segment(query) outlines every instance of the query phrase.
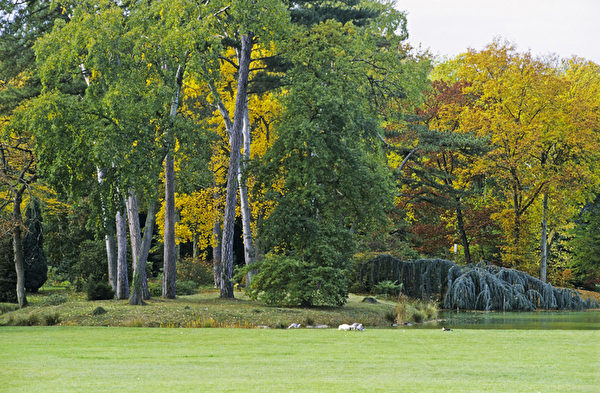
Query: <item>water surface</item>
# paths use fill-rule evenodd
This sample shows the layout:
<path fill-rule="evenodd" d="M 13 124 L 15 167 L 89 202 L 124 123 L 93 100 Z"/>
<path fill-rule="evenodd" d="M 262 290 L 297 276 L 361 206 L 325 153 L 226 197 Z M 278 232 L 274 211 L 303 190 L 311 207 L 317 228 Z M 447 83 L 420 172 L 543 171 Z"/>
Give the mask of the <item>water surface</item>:
<path fill-rule="evenodd" d="M 441 312 L 436 322 L 412 326 L 422 328 L 441 328 L 442 326 L 457 329 L 521 329 L 544 330 L 550 329 L 575 330 L 600 330 L 600 311 L 596 310 L 594 311 L 579 311 L 581 312 L 563 311 L 509 312 L 445 311 Z"/>

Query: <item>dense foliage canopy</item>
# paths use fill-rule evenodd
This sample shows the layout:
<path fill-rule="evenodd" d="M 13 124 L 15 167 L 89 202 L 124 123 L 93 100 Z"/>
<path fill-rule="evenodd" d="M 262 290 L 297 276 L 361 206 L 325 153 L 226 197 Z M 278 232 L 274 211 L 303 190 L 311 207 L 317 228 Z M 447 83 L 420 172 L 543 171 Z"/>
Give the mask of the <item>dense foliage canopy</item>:
<path fill-rule="evenodd" d="M 407 45 L 406 15 L 388 1 L 370 0 L 319 1 L 243 0 L 194 1 L 41 0 L 21 1 L 0 1 L 0 226 L 3 247 L 12 244 L 13 254 L 4 253 L 0 269 L 10 270 L 6 257 L 13 261 L 19 305 L 26 306 L 25 289 L 35 291 L 43 282 L 46 255 L 52 281 L 108 283 L 117 296 L 139 305 L 150 296 L 148 280 L 161 280 L 163 297 L 175 297 L 177 272 L 196 272 L 205 279 L 208 266 L 223 298 L 234 297 L 234 282 L 245 286 L 250 295 L 271 304 L 344 305 L 352 283 L 356 256 L 388 253 L 403 258 L 445 258 L 464 265 L 484 260 L 529 274 L 522 296 L 536 307 L 520 305 L 516 309 L 553 308 L 546 285 L 595 287 L 600 284 L 598 225 L 600 113 L 600 66 L 580 58 L 536 57 L 500 40 L 434 66 L 432 57 Z M 454 287 L 471 275 L 485 281 L 489 292 L 498 272 L 476 268 L 452 278 Z M 500 308 L 486 294 L 475 308 Z M 15 300 L 15 293 L 1 289 L 3 299 Z M 423 265 L 435 275 L 439 267 Z M 1 283 L 13 283 L 8 273 Z"/>

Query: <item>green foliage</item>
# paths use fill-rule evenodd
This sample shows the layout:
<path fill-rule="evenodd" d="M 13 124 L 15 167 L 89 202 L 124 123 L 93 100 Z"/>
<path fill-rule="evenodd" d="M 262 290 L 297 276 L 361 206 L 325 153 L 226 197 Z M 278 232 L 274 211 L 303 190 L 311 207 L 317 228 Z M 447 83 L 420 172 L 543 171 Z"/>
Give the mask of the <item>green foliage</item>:
<path fill-rule="evenodd" d="M 348 295 L 346 280 L 341 269 L 331 266 L 320 266 L 316 263 L 306 262 L 290 257 L 269 254 L 264 260 L 257 264 L 255 268 L 257 272 L 254 276 L 251 284 L 247 291 L 250 298 L 260 300 L 269 305 L 332 306 L 340 306 L 344 304 Z M 238 277 L 242 276 L 249 268 L 245 268 L 238 273 Z"/>
<path fill-rule="evenodd" d="M 51 294 L 50 296 L 43 298 L 41 302 L 40 303 L 41 306 L 54 306 L 66 303 L 69 300 L 67 295 L 63 293 L 54 293 L 56 294 Z"/>
<path fill-rule="evenodd" d="M 202 259 L 194 259 L 190 257 L 186 257 L 179 260 L 177 264 L 177 275 L 178 281 L 191 281 L 199 285 L 208 285 L 213 284 L 214 280 L 212 263 Z"/>
<path fill-rule="evenodd" d="M 18 304 L 8 303 L 0 303 L 0 315 L 5 313 L 17 310 L 20 308 Z"/>
<path fill-rule="evenodd" d="M 425 259 L 407 262 L 401 261 L 388 255 L 382 255 L 358 266 L 358 284 L 367 290 L 373 290 L 379 282 L 394 281 L 403 284 L 403 291 L 408 297 L 426 300 L 431 299 L 442 301 L 444 308 L 470 310 L 529 311 L 539 309 L 578 310 L 597 307 L 593 300 L 584 301 L 574 290 L 555 288 L 550 283 L 545 283 L 523 272 L 483 263 L 461 267 L 450 261 L 438 259 L 429 260 Z"/>
<path fill-rule="evenodd" d="M 575 275 L 579 284 L 589 289 L 594 290 L 600 285 L 600 197 L 597 197 L 595 201 L 587 205 L 581 212 L 576 220 L 576 225 L 572 232 L 573 236 L 570 245 L 573 251 L 572 260 L 572 264 Z"/>
<path fill-rule="evenodd" d="M 46 282 L 47 278 L 48 267 L 45 253 L 43 247 L 44 240 L 42 230 L 42 218 L 41 211 L 38 199 L 34 198 L 30 203 L 26 211 L 25 225 L 27 230 L 23 239 L 25 279 L 25 289 L 34 293 Z"/>
<path fill-rule="evenodd" d="M 186 281 L 178 280 L 176 284 L 176 294 L 181 296 L 190 295 L 197 293 L 198 289 L 198 285 L 199 284 L 194 281 L 190 281 L 192 280 Z"/>
<path fill-rule="evenodd" d="M 260 184 L 263 189 L 282 189 L 265 195 L 276 207 L 261 227 L 261 234 L 269 251 L 282 256 L 281 260 L 292 269 L 284 274 L 282 287 L 265 282 L 267 292 L 274 291 L 268 302 L 297 302 L 304 305 L 342 305 L 347 291 L 347 283 L 344 276 L 356 246 L 356 235 L 370 232 L 386 223 L 385 210 L 392 202 L 392 186 L 377 139 L 378 120 L 369 103 L 367 87 L 360 78 L 349 78 L 350 75 L 367 73 L 363 64 L 354 62 L 353 55 L 360 57 L 364 49 L 358 31 L 350 25 L 343 26 L 333 21 L 329 21 L 297 34 L 293 46 L 288 48 L 289 61 L 295 65 L 288 73 L 290 88 L 284 102 L 285 111 L 279 124 L 279 137 L 265 156 L 264 163 L 259 169 L 262 178 Z M 266 261 L 269 278 L 274 275 L 277 258 Z"/>
<path fill-rule="evenodd" d="M 398 284 L 398 281 L 385 280 L 381 281 L 375 285 L 374 289 L 374 293 L 383 295 L 387 297 L 391 295 L 398 296 L 402 290 L 403 284 Z"/>
<path fill-rule="evenodd" d="M 404 297 L 396 306 L 396 322 L 399 324 L 416 323 L 420 323 L 437 318 L 438 312 L 438 306 L 436 302 L 432 301 L 412 301 Z"/>
<path fill-rule="evenodd" d="M 161 297 L 162 295 L 162 276 L 160 276 L 155 280 L 149 280 L 148 282 L 148 286 L 149 292 L 151 297 Z"/>
<path fill-rule="evenodd" d="M 13 255 L 12 240 L 10 236 L 5 236 L 0 239 L 0 302 L 10 302 L 12 303 L 17 302 L 16 285 L 16 276 L 15 265 Z"/>
<path fill-rule="evenodd" d="M 86 285 L 87 298 L 89 301 L 100 300 L 109 300 L 114 298 L 115 293 L 108 283 L 103 281 L 99 282 L 89 279 Z"/>

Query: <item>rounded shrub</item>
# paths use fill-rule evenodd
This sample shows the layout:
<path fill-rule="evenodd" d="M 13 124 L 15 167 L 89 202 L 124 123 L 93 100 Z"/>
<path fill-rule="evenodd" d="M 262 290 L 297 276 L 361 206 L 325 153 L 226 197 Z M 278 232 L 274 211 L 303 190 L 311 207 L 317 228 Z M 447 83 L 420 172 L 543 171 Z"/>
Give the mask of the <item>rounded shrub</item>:
<path fill-rule="evenodd" d="M 108 283 L 104 282 L 96 282 L 90 279 L 87 284 L 87 289 L 86 287 L 87 295 L 87 299 L 91 301 L 98 300 L 109 300 L 114 298 L 115 293 Z"/>

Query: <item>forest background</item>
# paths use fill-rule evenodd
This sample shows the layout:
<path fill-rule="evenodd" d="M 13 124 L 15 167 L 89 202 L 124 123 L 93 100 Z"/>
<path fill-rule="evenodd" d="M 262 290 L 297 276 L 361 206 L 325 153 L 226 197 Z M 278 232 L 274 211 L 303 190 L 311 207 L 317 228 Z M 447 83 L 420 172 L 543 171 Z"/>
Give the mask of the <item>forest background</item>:
<path fill-rule="evenodd" d="M 37 291 L 48 278 L 77 286 L 106 284 L 118 297 L 139 305 L 153 294 L 173 298 L 183 280 L 214 284 L 224 298 L 234 297 L 234 282 L 246 285 L 250 294 L 268 303 L 310 305 L 340 305 L 346 302 L 354 263 L 385 252 L 403 259 L 446 258 L 465 265 L 483 260 L 530 273 L 557 286 L 597 289 L 600 284 L 600 202 L 599 193 L 600 66 L 581 58 L 536 57 L 500 39 L 441 63 L 407 45 L 406 16 L 387 2 L 369 1 L 171 1 L 0 1 L 0 152 L 1 240 L 0 282 L 2 299 L 27 305 L 26 291 Z"/>

